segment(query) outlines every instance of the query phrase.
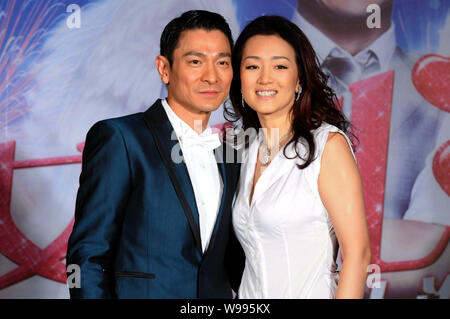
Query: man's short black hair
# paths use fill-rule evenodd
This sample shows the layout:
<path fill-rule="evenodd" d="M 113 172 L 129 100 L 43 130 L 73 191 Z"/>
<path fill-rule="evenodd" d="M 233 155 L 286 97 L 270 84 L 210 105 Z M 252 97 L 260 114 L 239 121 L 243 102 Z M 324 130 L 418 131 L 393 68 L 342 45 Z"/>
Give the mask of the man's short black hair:
<path fill-rule="evenodd" d="M 231 51 L 233 46 L 232 34 L 229 26 L 224 17 L 219 14 L 203 10 L 192 10 L 184 13 L 180 16 L 170 21 L 164 29 L 160 41 L 160 55 L 165 56 L 169 61 L 171 66 L 173 62 L 173 53 L 178 44 L 181 32 L 188 30 L 202 29 L 207 31 L 218 30 L 224 33 L 229 41 Z"/>

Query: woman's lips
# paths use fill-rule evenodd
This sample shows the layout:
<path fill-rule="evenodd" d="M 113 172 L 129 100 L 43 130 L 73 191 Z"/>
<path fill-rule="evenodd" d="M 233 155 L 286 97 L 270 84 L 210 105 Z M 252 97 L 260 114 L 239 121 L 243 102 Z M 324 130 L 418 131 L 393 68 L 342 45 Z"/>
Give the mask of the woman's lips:
<path fill-rule="evenodd" d="M 258 97 L 258 98 L 266 100 L 267 99 L 271 99 L 275 97 L 278 92 L 277 90 L 258 90 L 255 92 Z"/>

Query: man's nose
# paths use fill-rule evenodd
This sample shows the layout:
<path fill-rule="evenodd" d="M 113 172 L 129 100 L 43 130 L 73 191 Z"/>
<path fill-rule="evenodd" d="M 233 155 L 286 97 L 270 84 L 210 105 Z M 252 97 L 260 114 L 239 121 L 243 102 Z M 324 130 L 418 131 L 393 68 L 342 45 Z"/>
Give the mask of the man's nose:
<path fill-rule="evenodd" d="M 216 68 L 215 64 L 211 62 L 206 64 L 205 69 L 202 76 L 202 80 L 210 84 L 214 84 L 218 82 L 218 77 Z"/>

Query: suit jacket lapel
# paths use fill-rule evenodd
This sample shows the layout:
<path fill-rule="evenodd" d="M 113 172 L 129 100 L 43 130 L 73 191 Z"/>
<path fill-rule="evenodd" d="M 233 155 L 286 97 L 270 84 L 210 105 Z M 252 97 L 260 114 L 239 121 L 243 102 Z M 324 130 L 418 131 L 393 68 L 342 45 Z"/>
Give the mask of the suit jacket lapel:
<path fill-rule="evenodd" d="M 203 257 L 205 258 L 207 254 L 214 246 L 218 231 L 221 224 L 225 202 L 228 195 L 229 189 L 228 175 L 227 167 L 224 162 L 225 161 L 224 152 L 225 145 L 222 141 L 222 144 L 220 148 L 214 150 L 215 157 L 217 162 L 218 168 L 222 178 L 223 186 L 222 194 L 219 209 L 216 220 L 210 240 L 208 247 Z"/>
<path fill-rule="evenodd" d="M 217 163 L 222 179 L 223 185 L 223 189 L 218 213 L 215 225 L 213 231 L 212 235 L 213 237 L 216 232 L 219 224 L 220 223 L 223 210 L 227 193 L 229 188 L 228 185 L 227 177 L 228 173 L 223 159 L 223 150 L 224 144 L 222 144 L 220 148 L 215 150 L 215 155 Z"/>
<path fill-rule="evenodd" d="M 198 211 L 196 205 L 195 196 L 189 175 L 180 150 L 176 155 L 181 154 L 181 158 L 172 159 L 172 150 L 179 150 L 178 140 L 173 132 L 173 128 L 165 112 L 160 100 L 157 100 L 144 114 L 144 118 L 154 138 L 157 148 L 166 167 L 172 183 L 179 198 L 185 214 L 194 236 L 196 244 L 200 252 L 202 252 L 200 236 Z"/>

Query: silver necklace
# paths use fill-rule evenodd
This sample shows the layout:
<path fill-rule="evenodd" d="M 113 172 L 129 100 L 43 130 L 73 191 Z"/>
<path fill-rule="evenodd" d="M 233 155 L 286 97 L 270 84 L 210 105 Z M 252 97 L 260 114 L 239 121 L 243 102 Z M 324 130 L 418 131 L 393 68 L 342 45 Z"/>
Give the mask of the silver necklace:
<path fill-rule="evenodd" d="M 275 146 L 279 146 L 279 143 L 283 141 L 291 132 L 290 130 L 282 136 L 279 140 L 277 144 L 269 148 L 266 143 L 266 140 L 264 136 L 261 146 L 263 147 L 263 151 L 262 158 L 260 158 L 261 162 L 263 165 L 267 165 L 269 163 L 272 152 Z"/>

